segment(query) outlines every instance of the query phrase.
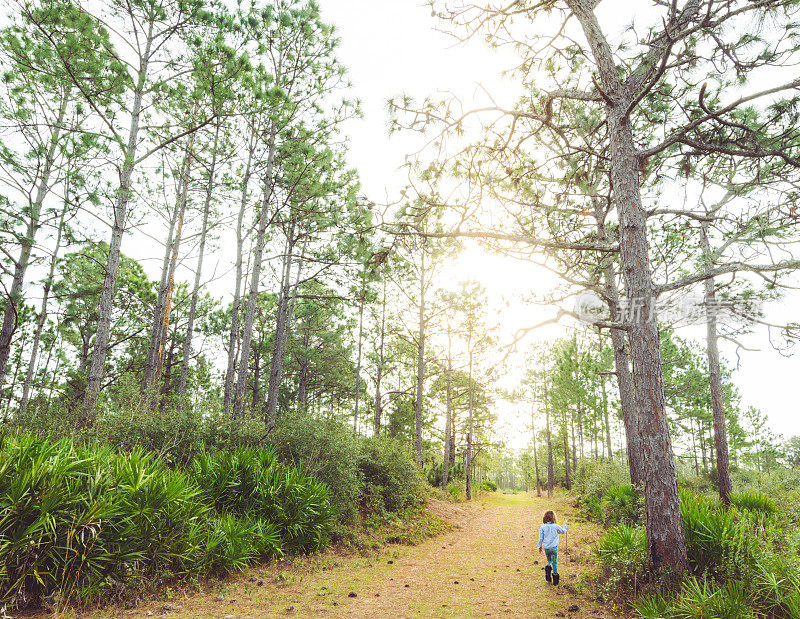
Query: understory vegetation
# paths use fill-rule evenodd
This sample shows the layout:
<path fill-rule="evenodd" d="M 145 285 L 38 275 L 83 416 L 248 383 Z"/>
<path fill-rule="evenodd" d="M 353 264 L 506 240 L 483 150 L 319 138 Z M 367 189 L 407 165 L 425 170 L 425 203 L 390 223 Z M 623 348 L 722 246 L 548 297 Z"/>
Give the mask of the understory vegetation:
<path fill-rule="evenodd" d="M 217 420 L 188 412 L 172 418 L 172 424 L 155 424 L 149 413 L 142 411 L 102 422 L 91 435 L 44 434 L 18 425 L 0 436 L 0 606 L 9 609 L 46 604 L 59 609 L 67 604 L 115 598 L 121 601 L 152 583 L 235 572 L 262 560 L 322 550 L 335 540 L 351 538 L 359 528 L 384 525 L 394 538 L 419 541 L 438 527 L 418 515 L 426 486 L 406 447 L 390 439 L 356 438 L 338 422 L 286 416 L 268 438 L 258 427 Z"/>
<path fill-rule="evenodd" d="M 585 515 L 607 526 L 607 533 L 594 549 L 600 570 L 593 578 L 601 600 L 626 601 L 638 616 L 650 619 L 788 617 L 794 619 L 800 617 L 800 512 L 800 473 L 786 469 L 767 474 L 750 471 L 734 471 L 734 486 L 738 491 L 731 494 L 731 506 L 723 505 L 715 493 L 712 476 L 680 476 L 681 513 L 691 569 L 679 586 L 664 590 L 653 579 L 647 564 L 646 531 L 643 525 L 643 502 L 639 492 L 625 481 L 626 469 L 618 464 L 591 463 L 580 469 L 576 481 L 576 493 Z"/>

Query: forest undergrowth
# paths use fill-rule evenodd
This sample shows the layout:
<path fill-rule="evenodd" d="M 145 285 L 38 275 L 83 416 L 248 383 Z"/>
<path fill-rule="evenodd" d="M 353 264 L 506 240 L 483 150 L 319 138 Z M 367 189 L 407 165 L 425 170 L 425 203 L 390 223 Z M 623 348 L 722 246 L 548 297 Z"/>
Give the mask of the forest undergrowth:
<path fill-rule="evenodd" d="M 731 495 L 731 506 L 724 506 L 714 492 L 713 476 L 679 475 L 681 512 L 690 565 L 690 571 L 678 585 L 667 588 L 653 578 L 648 568 L 643 499 L 640 494 L 629 482 L 626 469 L 618 464 L 589 463 L 580 470 L 575 482 L 577 499 L 585 514 L 606 527 L 606 533 L 593 550 L 599 567 L 589 580 L 601 601 L 629 606 L 638 616 L 650 619 L 709 619 L 800 618 L 800 472 L 784 469 L 768 475 L 750 471 L 736 471 L 733 476 L 736 492 Z"/>
<path fill-rule="evenodd" d="M 420 511 L 427 488 L 406 447 L 389 439 L 355 438 L 342 424 L 308 417 L 285 416 L 269 437 L 254 424 L 228 422 L 220 426 L 215 419 L 175 414 L 172 424 L 155 425 L 149 414 L 143 411 L 118 419 L 107 419 L 92 435 L 43 433 L 18 424 L 0 435 L 0 608 L 6 613 L 15 609 L 42 607 L 57 611 L 72 606 L 112 603 L 126 608 L 149 593 L 239 571 L 256 563 L 318 552 L 335 543 L 358 550 L 397 540 L 413 543 L 448 527 Z"/>

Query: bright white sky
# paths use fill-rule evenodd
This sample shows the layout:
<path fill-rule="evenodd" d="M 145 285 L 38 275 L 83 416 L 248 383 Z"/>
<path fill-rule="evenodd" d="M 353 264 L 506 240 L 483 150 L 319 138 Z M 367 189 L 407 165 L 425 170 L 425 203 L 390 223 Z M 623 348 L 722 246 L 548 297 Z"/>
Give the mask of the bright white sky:
<path fill-rule="evenodd" d="M 418 137 L 405 135 L 388 137 L 386 102 L 391 97 L 405 92 L 417 98 L 433 94 L 452 93 L 467 102 L 480 94 L 480 85 L 487 86 L 500 101 L 513 98 L 513 85 L 498 78 L 508 62 L 479 43 L 456 47 L 446 35 L 436 31 L 429 7 L 419 0 L 319 0 L 325 21 L 335 24 L 342 41 L 339 57 L 349 69 L 355 93 L 362 101 L 366 119 L 349 124 L 350 161 L 359 171 L 367 196 L 379 203 L 391 201 L 404 183 L 405 174 L 401 169 L 406 154 L 416 150 L 422 145 Z M 774 351 L 769 344 L 765 329 L 747 340 L 748 346 L 761 350 L 741 353 L 735 380 L 741 391 L 745 405 L 753 405 L 768 413 L 773 431 L 786 435 L 800 434 L 800 421 L 797 383 L 800 376 L 800 354 L 787 358 Z M 551 314 L 545 309 L 528 307 L 513 298 L 513 294 L 543 287 L 550 278 L 536 267 L 521 262 L 488 255 L 474 248 L 459 264 L 458 272 L 483 283 L 490 297 L 506 296 L 511 304 L 503 313 L 509 332 L 537 323 Z M 512 407 L 500 405 L 498 411 L 502 431 L 511 447 L 522 447 L 529 439 L 529 409 L 525 406 Z M 798 318 L 795 303 L 788 305 L 784 302 L 767 308 L 767 318 L 777 323 L 791 317 Z M 735 364 L 737 359 L 732 347 L 723 345 L 723 354 Z M 531 341 L 554 335 L 551 331 L 531 337 Z M 692 337 L 694 332 L 684 332 L 681 336 Z"/>

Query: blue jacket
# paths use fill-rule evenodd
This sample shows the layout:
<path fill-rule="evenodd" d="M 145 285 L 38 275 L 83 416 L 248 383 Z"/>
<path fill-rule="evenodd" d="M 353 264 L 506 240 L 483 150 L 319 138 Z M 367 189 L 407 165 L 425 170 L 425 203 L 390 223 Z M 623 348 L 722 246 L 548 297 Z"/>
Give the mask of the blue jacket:
<path fill-rule="evenodd" d="M 547 523 L 540 526 L 538 547 L 548 549 L 558 547 L 559 539 L 559 534 L 566 534 L 566 528 L 554 523 Z"/>

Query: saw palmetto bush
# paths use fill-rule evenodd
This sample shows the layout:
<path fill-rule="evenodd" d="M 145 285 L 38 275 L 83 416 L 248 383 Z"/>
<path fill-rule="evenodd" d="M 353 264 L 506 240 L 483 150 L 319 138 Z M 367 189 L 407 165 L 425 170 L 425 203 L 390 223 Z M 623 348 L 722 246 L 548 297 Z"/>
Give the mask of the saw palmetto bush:
<path fill-rule="evenodd" d="M 729 494 L 731 503 L 741 510 L 752 512 L 769 516 L 777 512 L 777 506 L 771 497 L 763 493 L 755 491 L 742 491 Z"/>
<path fill-rule="evenodd" d="M 326 547 L 335 517 L 326 486 L 307 473 L 278 462 L 270 449 L 240 447 L 231 452 L 200 451 L 189 474 L 170 469 L 154 454 L 138 447 L 120 454 L 109 446 L 98 444 L 75 445 L 71 439 L 50 440 L 25 434 L 0 437 L 0 608 L 16 608 L 52 600 L 56 605 L 91 597 L 98 597 L 135 577 L 159 579 L 238 570 L 258 560 L 282 555 L 286 552 L 309 552 Z"/>
<path fill-rule="evenodd" d="M 739 578 L 748 572 L 754 564 L 758 549 L 756 537 L 748 530 L 747 522 L 741 519 L 737 511 L 726 508 L 714 498 L 681 491 L 681 511 L 689 559 L 694 574 L 718 578 Z"/>
<path fill-rule="evenodd" d="M 267 521 L 275 526 L 281 538 L 283 549 L 289 552 L 310 552 L 320 550 L 328 544 L 337 513 L 330 502 L 328 488 L 313 476 L 277 461 L 274 451 L 265 447 L 239 447 L 232 451 L 225 452 L 202 450 L 193 461 L 191 472 L 199 487 L 204 500 L 221 512 Z"/>
<path fill-rule="evenodd" d="M 108 498 L 109 479 L 106 472 L 99 470 L 92 458 L 78 452 L 69 441 L 49 442 L 25 435 L 18 437 L 5 437 L 0 448 L 0 604 L 15 607 L 38 602 L 45 596 L 60 590 L 66 597 L 97 593 L 109 578 L 119 574 L 125 566 L 140 561 L 144 555 L 130 538 L 131 529 L 120 508 Z"/>

